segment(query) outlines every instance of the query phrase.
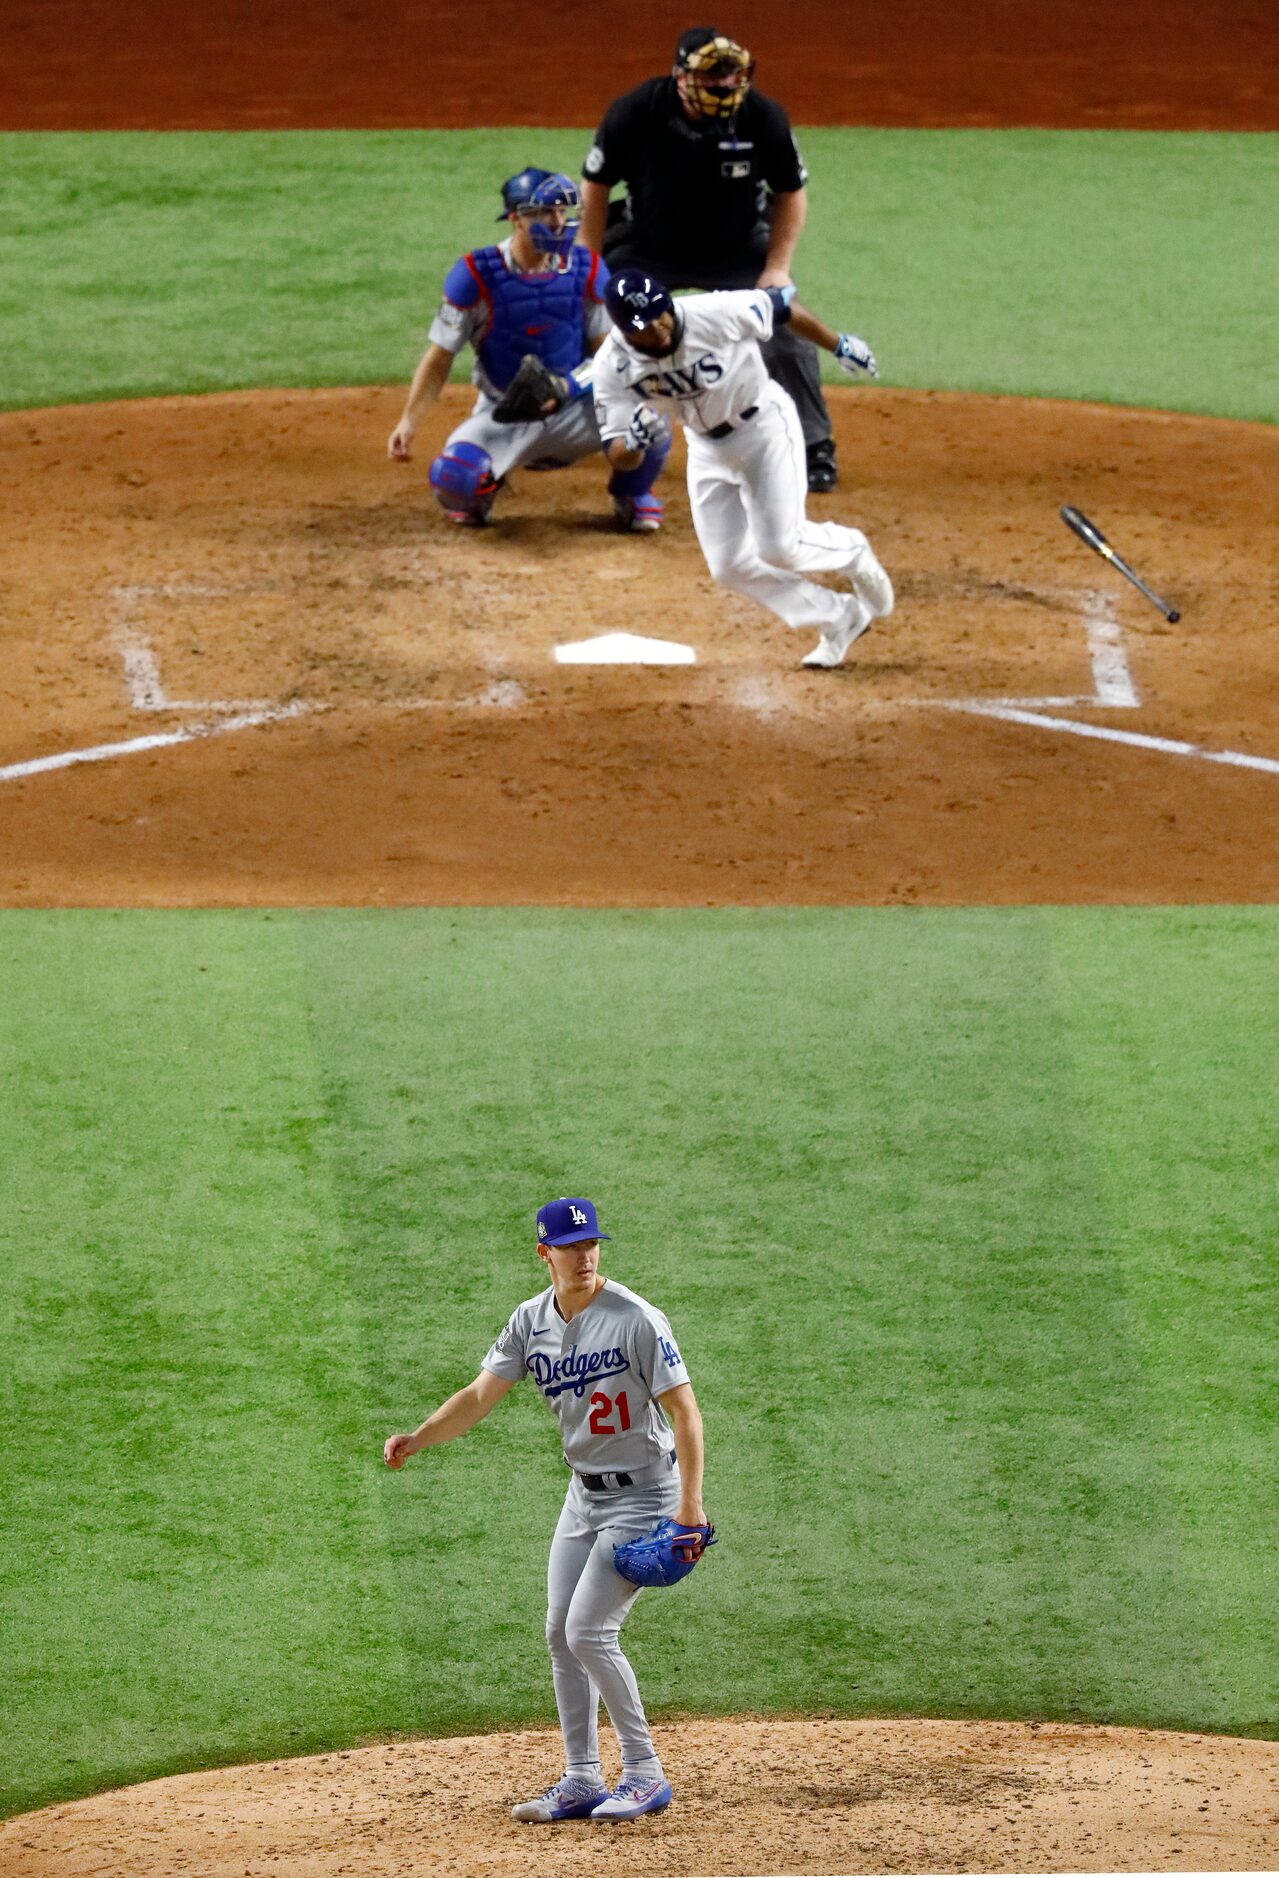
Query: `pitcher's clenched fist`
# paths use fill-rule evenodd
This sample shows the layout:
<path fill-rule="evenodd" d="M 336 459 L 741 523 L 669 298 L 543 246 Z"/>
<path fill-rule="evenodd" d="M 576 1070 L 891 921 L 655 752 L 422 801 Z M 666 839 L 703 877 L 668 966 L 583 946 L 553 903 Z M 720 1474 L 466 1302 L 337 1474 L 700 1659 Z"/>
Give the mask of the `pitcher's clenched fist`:
<path fill-rule="evenodd" d="M 384 1459 L 387 1466 L 396 1469 L 402 1467 L 405 1461 L 419 1450 L 419 1445 L 412 1434 L 401 1433 L 388 1436 L 384 1446 Z"/>

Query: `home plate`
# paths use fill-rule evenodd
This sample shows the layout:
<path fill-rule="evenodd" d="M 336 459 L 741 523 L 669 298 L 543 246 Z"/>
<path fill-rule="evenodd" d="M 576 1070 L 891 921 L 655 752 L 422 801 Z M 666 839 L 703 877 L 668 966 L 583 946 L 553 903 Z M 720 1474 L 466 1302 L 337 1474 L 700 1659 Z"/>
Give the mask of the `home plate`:
<path fill-rule="evenodd" d="M 582 641 L 559 645 L 554 650 L 556 662 L 582 664 L 639 664 L 658 665 L 689 664 L 697 662 L 695 650 L 689 645 L 623 632 L 614 632 Z"/>

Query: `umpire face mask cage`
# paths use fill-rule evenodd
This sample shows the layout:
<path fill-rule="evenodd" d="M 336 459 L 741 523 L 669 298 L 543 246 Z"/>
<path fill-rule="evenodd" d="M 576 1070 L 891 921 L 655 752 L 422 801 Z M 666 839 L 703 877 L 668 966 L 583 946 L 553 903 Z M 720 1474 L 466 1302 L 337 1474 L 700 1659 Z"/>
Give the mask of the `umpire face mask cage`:
<path fill-rule="evenodd" d="M 690 113 L 714 123 L 729 123 L 737 114 L 753 81 L 754 63 L 746 49 L 725 35 L 714 34 L 691 46 L 686 42 L 695 35 L 689 34 L 679 44 L 674 71 L 681 99 Z"/>

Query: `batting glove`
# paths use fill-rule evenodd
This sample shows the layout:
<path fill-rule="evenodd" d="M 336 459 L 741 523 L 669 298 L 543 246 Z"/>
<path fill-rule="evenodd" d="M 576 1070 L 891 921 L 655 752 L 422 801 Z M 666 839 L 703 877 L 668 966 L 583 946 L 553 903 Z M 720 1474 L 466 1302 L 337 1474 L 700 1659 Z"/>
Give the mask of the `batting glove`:
<path fill-rule="evenodd" d="M 664 420 L 652 406 L 643 403 L 634 411 L 622 440 L 628 451 L 644 453 L 663 436 L 665 429 Z"/>
<path fill-rule="evenodd" d="M 878 376 L 877 363 L 873 353 L 865 341 L 855 335 L 846 333 L 839 336 L 833 355 L 843 370 L 851 375 L 860 370 L 872 377 Z"/>

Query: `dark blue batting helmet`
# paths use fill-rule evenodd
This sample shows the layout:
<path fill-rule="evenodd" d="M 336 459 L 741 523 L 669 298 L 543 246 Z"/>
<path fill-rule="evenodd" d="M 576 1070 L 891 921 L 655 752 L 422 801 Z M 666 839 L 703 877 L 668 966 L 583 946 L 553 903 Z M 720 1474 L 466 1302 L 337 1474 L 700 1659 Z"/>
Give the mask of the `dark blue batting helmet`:
<path fill-rule="evenodd" d="M 625 333 L 640 331 L 663 313 L 675 313 L 675 307 L 671 294 L 659 280 L 639 269 L 624 269 L 609 280 L 604 295 L 606 308 L 615 325 Z"/>
<path fill-rule="evenodd" d="M 507 220 L 514 211 L 528 204 L 538 186 L 552 174 L 539 167 L 528 167 L 505 181 L 501 187 L 501 194 L 504 205 L 503 213 L 496 220 Z"/>

